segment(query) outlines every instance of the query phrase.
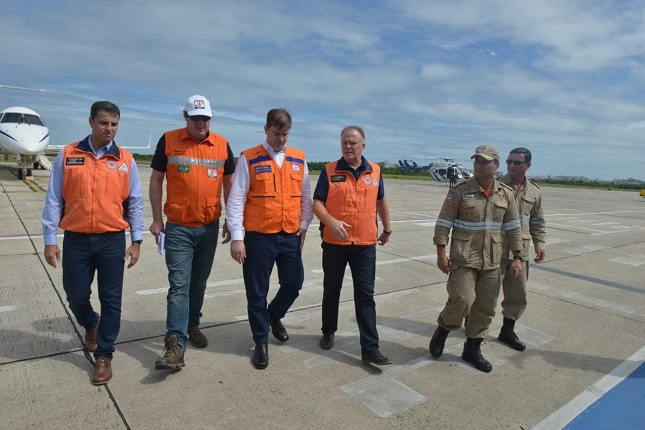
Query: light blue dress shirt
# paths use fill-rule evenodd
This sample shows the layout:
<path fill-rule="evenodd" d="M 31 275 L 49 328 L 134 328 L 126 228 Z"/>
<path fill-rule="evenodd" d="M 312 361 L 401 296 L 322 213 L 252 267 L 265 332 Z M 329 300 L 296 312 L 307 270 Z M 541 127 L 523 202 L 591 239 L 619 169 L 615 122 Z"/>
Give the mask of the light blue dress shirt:
<path fill-rule="evenodd" d="M 64 174 L 63 161 L 63 151 L 60 151 L 55 160 L 52 167 L 46 198 L 46 202 L 42 217 L 42 221 L 43 233 L 45 245 L 57 245 L 57 238 L 58 226 L 63 212 L 64 202 L 62 196 L 63 172 Z M 144 224 L 143 217 L 143 197 L 138 170 L 135 160 L 133 158 L 129 178 L 130 192 L 128 198 L 127 220 L 130 226 L 130 230 L 132 241 L 142 240 Z M 94 156 L 98 159 L 105 155 L 115 143 L 113 141 L 103 147 L 99 148 L 98 152 L 94 152 L 91 142 L 91 137 L 88 137 Z"/>

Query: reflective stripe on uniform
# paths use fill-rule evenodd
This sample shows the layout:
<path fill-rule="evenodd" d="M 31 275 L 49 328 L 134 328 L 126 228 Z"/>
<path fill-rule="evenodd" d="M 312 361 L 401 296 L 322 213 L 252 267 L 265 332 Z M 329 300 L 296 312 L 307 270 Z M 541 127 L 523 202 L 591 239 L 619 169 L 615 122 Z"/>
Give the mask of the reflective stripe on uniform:
<path fill-rule="evenodd" d="M 225 161 L 223 160 L 205 159 L 201 159 L 190 157 L 172 157 L 168 157 L 168 164 L 183 165 L 197 165 L 209 167 L 224 167 Z"/>

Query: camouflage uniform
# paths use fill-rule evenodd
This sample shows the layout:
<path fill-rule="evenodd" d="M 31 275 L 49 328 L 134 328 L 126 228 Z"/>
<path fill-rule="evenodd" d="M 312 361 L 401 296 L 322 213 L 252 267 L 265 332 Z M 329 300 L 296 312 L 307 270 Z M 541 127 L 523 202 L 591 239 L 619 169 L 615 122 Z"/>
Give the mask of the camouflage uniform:
<path fill-rule="evenodd" d="M 528 264 L 530 241 L 533 241 L 535 253 L 545 249 L 546 227 L 542 205 L 541 193 L 538 186 L 527 178 L 518 190 L 517 185 L 507 174 L 500 178 L 500 182 L 509 185 L 513 190 L 518 211 L 520 215 L 521 231 L 523 245 L 522 249 L 523 267 L 522 275 L 517 277 L 512 276 L 510 267 L 513 257 L 507 240 L 503 240 L 504 246 L 502 264 L 503 277 L 502 286 L 504 298 L 501 304 L 503 317 L 518 321 L 527 306 L 526 293 L 526 284 L 528 277 Z"/>
<path fill-rule="evenodd" d="M 449 190 L 436 223 L 433 241 L 435 245 L 447 245 L 449 235 L 452 229 L 450 249 L 451 271 L 447 284 L 448 300 L 437 321 L 440 327 L 450 330 L 459 329 L 465 316 L 470 315 L 466 329 L 467 338 L 480 339 L 485 338 L 494 315 L 500 284 L 500 265 L 502 257 L 502 231 L 505 233 L 511 249 L 520 250 L 522 245 L 518 212 L 513 193 L 509 187 L 495 180 L 488 198 L 474 177 Z"/>

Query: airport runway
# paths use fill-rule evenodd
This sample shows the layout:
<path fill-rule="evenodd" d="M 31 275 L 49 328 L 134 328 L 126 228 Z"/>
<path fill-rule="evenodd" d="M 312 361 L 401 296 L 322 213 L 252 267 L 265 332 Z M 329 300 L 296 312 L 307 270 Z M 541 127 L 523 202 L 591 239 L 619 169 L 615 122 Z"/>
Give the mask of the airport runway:
<path fill-rule="evenodd" d="M 529 348 L 518 353 L 495 340 L 503 318 L 497 314 L 482 350 L 495 368 L 487 375 L 460 361 L 464 330 L 451 332 L 442 359 L 431 359 L 427 345 L 447 296 L 445 289 L 446 276 L 436 268 L 432 237 L 434 224 L 448 186 L 424 181 L 385 180 L 386 192 L 391 210 L 393 233 L 389 245 L 378 247 L 376 297 L 381 348 L 396 364 L 382 368 L 362 364 L 348 270 L 335 348 L 325 352 L 318 347 L 322 290 L 321 250 L 317 219 L 310 225 L 304 252 L 306 279 L 300 296 L 284 321 L 292 339 L 281 345 L 272 336 L 269 347 L 270 365 L 265 371 L 254 370 L 250 362 L 253 344 L 247 318 L 241 267 L 230 258 L 228 245 L 219 245 L 203 309 L 202 327 L 210 342 L 205 350 L 187 349 L 186 367 L 177 373 L 153 370 L 164 343 L 167 270 L 150 234 L 145 235 L 140 262 L 126 273 L 121 330 L 113 363 L 114 377 L 108 385 L 96 388 L 91 384 L 92 364 L 81 343 L 83 330 L 77 326 L 65 302 L 60 270 L 45 265 L 40 221 L 49 172 L 36 170 L 34 180 L 19 181 L 9 168 L 0 164 L 0 428 L 193 429 L 539 429 L 639 428 L 645 417 L 645 200 L 635 192 L 557 188 L 542 188 L 548 231 L 546 262 L 530 267 L 528 307 L 516 329 Z M 143 187 L 147 195 L 150 169 L 140 165 Z M 150 207 L 145 203 L 146 226 L 150 224 Z"/>

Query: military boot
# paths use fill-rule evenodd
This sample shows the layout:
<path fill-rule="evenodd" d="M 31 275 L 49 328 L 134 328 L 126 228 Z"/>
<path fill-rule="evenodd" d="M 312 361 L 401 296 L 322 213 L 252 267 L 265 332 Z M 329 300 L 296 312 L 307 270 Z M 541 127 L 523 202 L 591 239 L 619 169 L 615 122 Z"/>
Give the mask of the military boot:
<path fill-rule="evenodd" d="M 442 355 L 445 344 L 446 339 L 450 331 L 441 326 L 438 326 L 433 335 L 430 342 L 429 346 L 429 350 L 431 354 L 434 358 L 438 358 Z"/>
<path fill-rule="evenodd" d="M 483 339 L 467 338 L 462 355 L 463 360 L 470 363 L 474 365 L 474 367 L 483 372 L 492 372 L 492 366 L 489 361 L 484 358 L 481 352 L 480 347 Z"/>
<path fill-rule="evenodd" d="M 162 357 L 155 362 L 155 370 L 178 369 L 184 366 L 184 352 L 182 348 L 178 343 L 177 335 L 171 335 L 164 338 L 165 345 Z"/>
<path fill-rule="evenodd" d="M 502 330 L 501 328 L 498 338 L 499 341 L 506 344 L 513 349 L 518 351 L 522 351 L 526 349 L 526 345 L 521 342 L 514 331 L 515 320 L 504 318 Z"/>

